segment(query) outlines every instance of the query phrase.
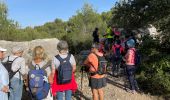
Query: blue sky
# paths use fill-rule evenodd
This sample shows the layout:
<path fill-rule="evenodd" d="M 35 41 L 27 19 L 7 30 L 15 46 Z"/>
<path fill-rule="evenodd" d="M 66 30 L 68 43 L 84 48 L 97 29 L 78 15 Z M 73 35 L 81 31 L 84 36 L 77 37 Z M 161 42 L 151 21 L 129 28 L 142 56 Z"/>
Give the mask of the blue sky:
<path fill-rule="evenodd" d="M 93 7 L 100 13 L 105 11 L 109 11 L 114 5 L 117 0 L 5 0 L 6 5 L 7 3 L 8 9 L 8 18 L 13 20 L 19 22 L 19 23 L 21 27 L 32 26 L 43 25 L 44 23 L 53 21 L 57 18 L 59 18 L 65 21 L 66 21 L 71 17 L 76 14 L 76 11 L 82 8 L 83 4 L 86 3 L 92 4 Z"/>

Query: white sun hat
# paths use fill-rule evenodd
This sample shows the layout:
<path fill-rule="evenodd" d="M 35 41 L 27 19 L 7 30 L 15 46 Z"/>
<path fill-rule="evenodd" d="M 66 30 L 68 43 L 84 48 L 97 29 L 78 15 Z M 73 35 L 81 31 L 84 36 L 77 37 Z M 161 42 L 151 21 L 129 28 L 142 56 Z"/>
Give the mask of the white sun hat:
<path fill-rule="evenodd" d="M 5 49 L 1 47 L 0 46 L 0 51 L 4 51 L 3 52 L 7 51 L 7 49 Z"/>

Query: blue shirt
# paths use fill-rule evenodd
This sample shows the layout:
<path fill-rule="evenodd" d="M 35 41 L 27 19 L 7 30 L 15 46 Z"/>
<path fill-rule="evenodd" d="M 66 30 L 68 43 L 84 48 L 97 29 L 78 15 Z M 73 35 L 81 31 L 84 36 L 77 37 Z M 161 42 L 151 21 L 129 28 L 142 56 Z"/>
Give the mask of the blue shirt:
<path fill-rule="evenodd" d="M 2 64 L 0 61 L 0 96 L 1 100 L 8 100 L 8 93 L 6 93 L 2 91 L 1 91 L 4 86 L 8 86 L 9 82 L 9 75 L 6 69 Z"/>

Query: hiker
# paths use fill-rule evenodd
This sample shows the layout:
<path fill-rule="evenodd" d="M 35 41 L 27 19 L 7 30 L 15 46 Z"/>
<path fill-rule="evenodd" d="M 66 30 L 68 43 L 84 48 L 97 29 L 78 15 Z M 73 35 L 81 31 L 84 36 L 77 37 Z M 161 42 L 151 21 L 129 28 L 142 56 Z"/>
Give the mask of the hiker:
<path fill-rule="evenodd" d="M 105 42 L 106 46 L 106 50 L 110 51 L 111 50 L 111 46 L 113 42 L 113 36 L 114 34 L 110 26 L 108 26 L 106 30 L 106 32 L 104 36 L 106 37 L 106 41 Z"/>
<path fill-rule="evenodd" d="M 124 59 L 126 62 L 126 70 L 128 78 L 130 85 L 131 89 L 130 87 L 131 91 L 129 92 L 135 93 L 137 89 L 138 91 L 139 88 L 137 82 L 135 78 L 135 72 L 137 68 L 135 65 L 135 50 L 136 52 L 135 46 L 135 42 L 132 38 L 131 40 L 127 41 L 127 45 L 129 49 L 128 50 L 125 56 L 125 59 Z"/>
<path fill-rule="evenodd" d="M 28 71 L 29 69 L 28 74 L 28 84 L 29 92 L 31 93 L 31 97 L 32 99 L 41 100 L 53 100 L 52 94 L 50 90 L 50 85 L 48 81 L 48 76 L 50 75 L 51 71 L 51 60 L 50 62 L 47 58 L 47 54 L 45 52 L 44 48 L 41 46 L 37 46 L 33 49 L 32 60 L 28 66 L 29 66 Z M 40 80 L 37 80 L 38 79 Z"/>
<path fill-rule="evenodd" d="M 99 46 L 97 44 L 93 44 L 91 49 L 91 53 L 89 54 L 87 58 L 84 62 L 84 65 L 87 67 L 89 67 L 90 78 L 89 79 L 89 85 L 91 88 L 93 96 L 93 100 L 104 100 L 104 93 L 103 89 L 106 85 L 106 80 L 104 72 L 103 74 L 99 74 L 98 72 L 99 68 L 99 57 L 103 57 L 103 54 L 98 51 Z M 104 70 L 106 71 L 106 65 Z"/>
<path fill-rule="evenodd" d="M 9 85 L 8 87 L 9 83 L 9 77 L 8 72 L 4 66 L 2 65 L 1 61 L 0 62 L 0 96 L 1 100 L 8 100 L 8 99 Z M 0 48 L 0 60 L 1 60 L 2 60 L 4 56 L 4 52 L 7 51 L 7 50 L 1 47 Z"/>
<path fill-rule="evenodd" d="M 127 45 L 127 42 L 131 40 L 133 40 L 135 44 L 134 44 L 136 47 L 136 39 L 133 32 L 129 29 L 127 29 L 127 33 L 126 34 L 124 43 L 125 47 L 125 49 L 126 53 L 129 48 Z"/>
<path fill-rule="evenodd" d="M 61 40 L 57 45 L 57 48 L 59 52 L 58 52 L 59 54 L 54 57 L 52 61 L 52 71 L 49 81 L 50 79 L 50 82 L 52 86 L 52 92 L 55 97 L 56 95 L 57 100 L 63 100 L 63 95 L 65 92 L 65 100 L 71 100 L 72 96 L 72 95 L 77 89 L 77 83 L 76 83 L 74 74 L 76 70 L 76 63 L 75 59 L 73 55 L 69 53 L 68 44 L 66 41 Z"/>
<path fill-rule="evenodd" d="M 121 46 L 121 42 L 122 41 L 119 40 L 115 41 L 115 43 L 112 47 L 112 54 L 113 52 L 112 57 L 112 63 L 113 67 L 112 65 L 112 70 L 113 76 L 118 75 L 119 74 L 120 66 L 122 59 L 122 53 L 124 52 L 124 48 Z M 116 75 L 115 73 L 116 71 Z"/>
<path fill-rule="evenodd" d="M 97 26 L 93 32 L 92 37 L 93 35 L 93 43 L 99 43 L 99 33 L 98 32 L 99 28 L 98 30 Z"/>
<path fill-rule="evenodd" d="M 118 28 L 114 28 L 114 40 L 113 38 L 114 43 L 118 38 L 119 40 L 119 38 L 121 34 L 118 30 Z"/>
<path fill-rule="evenodd" d="M 104 45 L 105 39 L 100 39 L 99 48 L 98 50 L 100 50 L 98 51 L 104 54 L 105 54 L 105 49 Z"/>
<path fill-rule="evenodd" d="M 8 70 L 9 74 L 9 79 L 10 83 L 9 85 L 10 91 L 9 100 L 21 100 L 22 96 L 23 84 L 23 79 L 25 78 L 24 76 L 26 75 L 26 71 L 27 69 L 25 64 L 25 60 L 22 56 L 24 51 L 23 47 L 17 45 L 13 46 L 12 51 L 12 55 L 7 56 L 3 61 L 4 65 L 5 65 L 5 62 L 8 65 L 8 63 L 12 62 L 11 63 L 9 66 L 5 66 Z"/>

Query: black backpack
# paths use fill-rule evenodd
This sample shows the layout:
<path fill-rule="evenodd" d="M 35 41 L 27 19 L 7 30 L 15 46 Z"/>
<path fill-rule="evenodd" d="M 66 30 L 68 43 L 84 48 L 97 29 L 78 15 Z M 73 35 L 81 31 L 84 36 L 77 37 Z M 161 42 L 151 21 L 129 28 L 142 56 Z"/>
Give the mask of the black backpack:
<path fill-rule="evenodd" d="M 64 59 L 59 56 L 61 55 L 57 55 L 55 56 L 60 62 L 60 64 L 57 71 L 58 74 L 57 77 L 58 75 L 57 79 L 57 83 L 60 84 L 66 84 L 71 82 L 72 76 L 72 71 L 73 69 L 71 64 L 69 60 L 70 60 L 71 54 L 67 54 L 69 55 L 65 58 Z"/>
<path fill-rule="evenodd" d="M 121 56 L 121 51 L 120 50 L 121 46 L 117 47 L 115 49 L 115 58 L 120 58 Z"/>
<path fill-rule="evenodd" d="M 96 74 L 97 74 L 101 75 L 106 74 L 107 61 L 106 60 L 104 56 L 98 56 L 96 53 L 95 55 L 97 56 L 98 60 L 98 69 L 96 69 L 93 65 L 91 66 L 95 68 L 94 69 L 97 71 L 90 74 L 92 75 L 92 76 Z"/>
<path fill-rule="evenodd" d="M 9 55 L 8 58 L 7 62 L 4 62 L 3 64 L 7 71 L 8 71 L 9 75 L 9 80 L 11 80 L 16 73 L 19 72 L 20 68 L 16 71 L 14 73 L 11 68 L 12 68 L 12 66 L 13 62 L 19 57 L 16 57 L 13 61 L 9 61 Z"/>

